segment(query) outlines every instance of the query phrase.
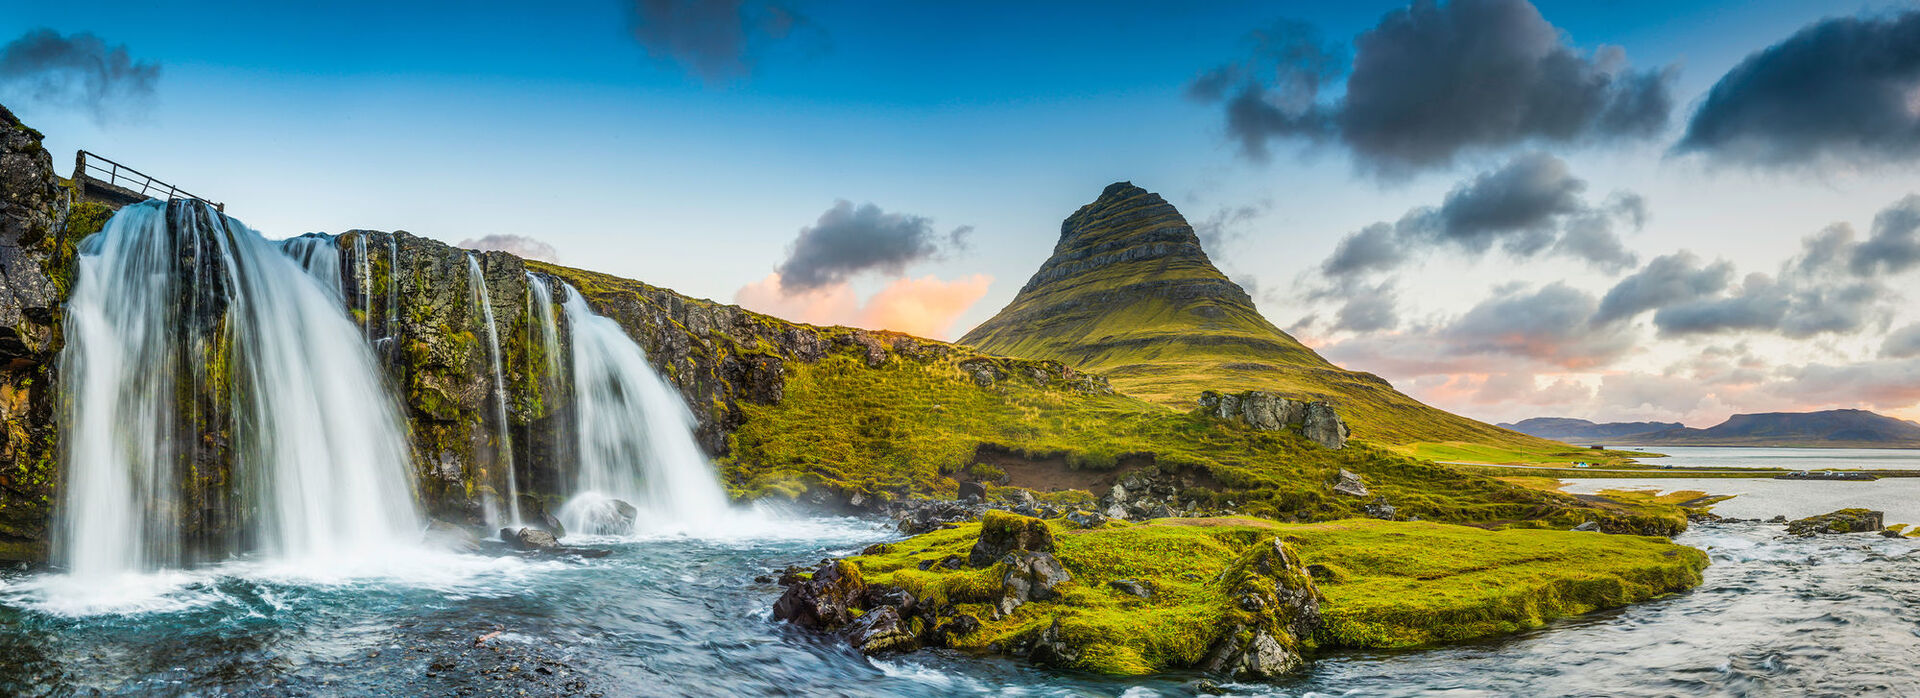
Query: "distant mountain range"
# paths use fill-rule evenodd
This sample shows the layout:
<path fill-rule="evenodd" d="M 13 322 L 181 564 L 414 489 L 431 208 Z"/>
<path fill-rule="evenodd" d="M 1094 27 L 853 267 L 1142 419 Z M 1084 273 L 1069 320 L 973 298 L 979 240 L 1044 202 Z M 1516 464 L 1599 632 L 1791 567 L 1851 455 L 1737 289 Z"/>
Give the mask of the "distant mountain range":
<path fill-rule="evenodd" d="M 1679 423 L 1646 422 L 1602 423 L 1570 418 L 1534 418 L 1500 426 L 1531 435 L 1563 441 L 1618 446 L 1656 446 L 1660 445 L 1727 446 L 1870 447 L 1920 447 L 1920 424 L 1855 408 L 1801 413 L 1766 413 L 1734 415 L 1719 425 L 1704 429 L 1689 428 Z"/>

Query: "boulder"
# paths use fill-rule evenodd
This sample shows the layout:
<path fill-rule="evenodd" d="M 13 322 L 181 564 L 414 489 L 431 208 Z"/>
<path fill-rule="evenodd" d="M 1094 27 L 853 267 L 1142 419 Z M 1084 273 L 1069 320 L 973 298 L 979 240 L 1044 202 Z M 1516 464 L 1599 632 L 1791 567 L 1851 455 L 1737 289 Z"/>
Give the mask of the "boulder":
<path fill-rule="evenodd" d="M 988 493 L 983 483 L 971 481 L 964 481 L 959 483 L 957 498 L 963 502 L 984 502 Z"/>
<path fill-rule="evenodd" d="M 1201 665 L 1204 671 L 1237 679 L 1270 680 L 1281 677 L 1305 664 L 1302 656 L 1265 630 L 1247 630 L 1236 628 L 1215 645 Z"/>
<path fill-rule="evenodd" d="M 1108 518 L 1096 512 L 1085 511 L 1076 509 L 1065 516 L 1066 520 L 1076 526 L 1083 528 L 1098 528 L 1104 526 Z"/>
<path fill-rule="evenodd" d="M 1803 536 L 1872 532 L 1879 531 L 1885 528 L 1883 512 L 1856 508 L 1851 508 L 1788 522 L 1786 526 L 1788 533 Z"/>
<path fill-rule="evenodd" d="M 1080 650 L 1063 638 L 1062 627 L 1059 619 L 1055 618 L 1050 626 L 1034 638 L 1032 647 L 1028 651 L 1028 660 L 1037 664 L 1065 668 L 1074 666 L 1080 659 Z"/>
<path fill-rule="evenodd" d="M 1351 431 L 1339 417 L 1331 404 L 1324 402 L 1305 402 L 1262 391 L 1252 391 L 1230 394 L 1207 391 L 1200 396 L 1201 410 L 1208 415 L 1225 420 L 1243 423 L 1253 429 L 1267 431 L 1293 430 L 1317 444 L 1330 449 L 1343 449 Z"/>
<path fill-rule="evenodd" d="M 847 641 L 863 653 L 871 655 L 886 652 L 910 651 L 917 648 L 919 643 L 910 623 L 906 622 L 894 606 L 881 606 L 860 616 L 847 625 L 841 632 Z"/>
<path fill-rule="evenodd" d="M 832 630 L 845 625 L 853 620 L 867 593 L 867 588 L 857 567 L 845 561 L 833 561 L 822 564 L 809 579 L 797 581 L 789 587 L 775 603 L 773 614 L 775 618 L 815 630 Z"/>
<path fill-rule="evenodd" d="M 500 538 L 514 549 L 524 551 L 549 549 L 558 547 L 558 541 L 553 534 L 542 530 L 524 527 L 517 530 L 504 528 L 499 531 Z"/>
<path fill-rule="evenodd" d="M 1017 551 L 1052 552 L 1054 543 L 1051 531 L 1044 521 L 1001 511 L 989 511 L 983 516 L 980 537 L 969 553 L 968 562 L 972 567 L 985 567 L 993 564 L 1008 554 Z"/>
<path fill-rule="evenodd" d="M 1002 575 L 1002 592 L 996 607 L 1002 615 L 1008 614 L 1021 605 L 1031 601 L 1045 601 L 1057 597 L 1056 587 L 1072 579 L 1071 575 L 1052 554 L 1044 552 L 1022 551 L 1008 555 L 1005 571 Z"/>
<path fill-rule="evenodd" d="M 1601 529 L 1599 523 L 1592 521 L 1587 521 L 1578 525 L 1570 530 L 1580 532 L 1599 532 Z"/>
<path fill-rule="evenodd" d="M 1365 486 L 1361 476 L 1344 469 L 1338 472 L 1337 479 L 1332 488 L 1333 492 L 1343 495 L 1355 497 L 1366 497 L 1370 492 Z"/>
<path fill-rule="evenodd" d="M 1372 518 L 1391 521 L 1397 519 L 1397 508 L 1389 504 L 1384 497 L 1377 497 L 1375 501 L 1361 507 L 1362 513 Z"/>
<path fill-rule="evenodd" d="M 519 512 L 527 526 L 546 531 L 556 538 L 564 538 L 567 532 L 561 522 L 547 510 L 540 498 L 531 494 L 524 493 L 519 496 Z M 635 512 L 627 514 L 628 523 L 627 528 L 631 528 L 631 521 Z M 618 504 L 626 504 L 617 500 L 612 500 Z M 631 505 L 627 505 L 628 510 L 632 509 Z"/>
<path fill-rule="evenodd" d="M 1277 537 L 1256 544 L 1230 568 L 1223 579 L 1233 603 L 1250 617 L 1248 622 L 1231 627 L 1219 637 L 1200 666 L 1206 671 L 1235 678 L 1270 679 L 1299 667 L 1304 661 L 1298 649 L 1300 640 L 1310 636 L 1320 625 L 1320 598 L 1310 575 L 1295 554 Z"/>
<path fill-rule="evenodd" d="M 977 617 L 969 614 L 958 614 L 948 617 L 944 617 L 937 621 L 930 634 L 930 641 L 934 644 L 945 646 L 952 644 L 953 639 L 969 635 L 977 631 L 981 625 Z"/>
<path fill-rule="evenodd" d="M 1154 592 L 1149 584 L 1130 579 L 1116 579 L 1109 582 L 1109 587 L 1121 592 L 1144 599 L 1152 598 Z"/>

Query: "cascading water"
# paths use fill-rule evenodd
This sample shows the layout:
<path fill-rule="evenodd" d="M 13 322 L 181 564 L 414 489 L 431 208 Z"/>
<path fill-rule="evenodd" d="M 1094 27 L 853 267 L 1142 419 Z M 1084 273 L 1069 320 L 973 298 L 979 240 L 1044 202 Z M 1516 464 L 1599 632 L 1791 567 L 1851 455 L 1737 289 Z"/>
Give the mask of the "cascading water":
<path fill-rule="evenodd" d="M 504 522 L 516 528 L 523 524 L 519 504 L 519 492 L 508 416 L 507 397 L 497 327 L 488 289 L 477 255 L 468 254 L 470 300 L 478 306 L 486 334 L 494 392 L 496 442 L 494 450 L 496 467 L 504 468 L 508 495 Z"/>
<path fill-rule="evenodd" d="M 593 533 L 618 534 L 715 522 L 728 512 L 727 496 L 692 436 L 693 416 L 680 396 L 656 374 L 642 350 L 614 320 L 596 314 L 577 291 L 566 285 L 563 305 L 571 336 L 578 467 L 571 497 L 559 516 L 569 530 Z M 618 505 L 622 501 L 632 504 L 632 511 Z"/>
<path fill-rule="evenodd" d="M 128 205 L 80 247 L 77 280 L 68 308 L 61 364 L 66 475 L 55 555 L 77 580 L 113 576 L 250 550 L 281 558 L 336 559 L 417 536 L 421 520 L 415 504 L 404 424 L 381 384 L 371 352 L 329 288 L 302 267 L 325 268 L 327 255 L 310 242 L 289 245 L 309 253 L 305 266 L 247 227 L 198 201 Z"/>
<path fill-rule="evenodd" d="M 300 236 L 283 240 L 279 243 L 283 251 L 318 281 L 327 292 L 337 300 L 344 300 L 344 289 L 341 276 L 341 257 L 333 237 L 322 233 L 310 233 Z"/>
<path fill-rule="evenodd" d="M 559 473 L 555 481 L 563 483 L 571 482 L 573 435 L 568 410 L 554 409 L 554 403 L 565 389 L 564 360 L 560 353 L 559 334 L 549 282 L 540 275 L 528 271 L 529 300 L 528 345 L 541 347 L 543 356 L 540 388 L 548 408 L 550 454 L 548 460 Z"/>
<path fill-rule="evenodd" d="M 369 258 L 365 232 L 354 232 L 353 237 L 353 259 L 355 274 L 358 284 L 358 295 L 357 299 L 361 306 L 361 314 L 359 321 L 363 337 L 368 341 L 372 341 L 371 292 L 371 262 Z"/>

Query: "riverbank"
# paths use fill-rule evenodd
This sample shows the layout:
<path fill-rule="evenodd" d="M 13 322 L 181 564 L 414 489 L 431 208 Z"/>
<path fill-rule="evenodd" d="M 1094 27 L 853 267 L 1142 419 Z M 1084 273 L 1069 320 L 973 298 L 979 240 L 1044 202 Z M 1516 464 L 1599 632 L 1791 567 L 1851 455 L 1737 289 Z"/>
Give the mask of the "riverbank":
<path fill-rule="evenodd" d="M 801 693 L 856 695 L 1118 695 L 1131 690 L 1191 695 L 1203 677 L 1190 672 L 1114 680 L 946 650 L 868 658 L 836 639 L 799 631 L 768 617 L 783 587 L 754 578 L 902 539 L 888 520 L 797 516 L 722 537 L 667 536 L 594 540 L 614 553 L 603 559 L 531 563 L 514 559 L 443 570 L 438 577 L 320 580 L 223 567 L 200 570 L 167 597 L 188 603 L 141 612 L 80 616 L 49 613 L 21 603 L 22 586 L 36 576 L 0 575 L 0 694 L 101 691 L 108 695 L 193 692 L 438 695 L 738 694 Z M 1566 618 L 1500 638 L 1413 650 L 1323 649 L 1301 672 L 1274 683 L 1221 683 L 1221 692 L 1236 695 L 1359 694 L 1397 696 L 1446 691 L 1481 691 L 1505 695 L 1567 694 L 1887 693 L 1920 683 L 1920 652 L 1909 631 L 1920 624 L 1920 563 L 1914 542 L 1865 534 L 1802 539 L 1784 536 L 1779 526 L 1702 523 L 1675 540 L 1706 552 L 1713 561 L 1694 590 L 1622 608 Z"/>

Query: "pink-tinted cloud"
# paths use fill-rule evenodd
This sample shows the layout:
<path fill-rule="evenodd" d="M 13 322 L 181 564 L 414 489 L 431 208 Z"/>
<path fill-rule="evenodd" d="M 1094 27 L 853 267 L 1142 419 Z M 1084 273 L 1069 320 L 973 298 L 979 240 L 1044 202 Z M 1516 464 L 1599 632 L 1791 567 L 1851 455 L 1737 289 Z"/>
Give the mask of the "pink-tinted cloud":
<path fill-rule="evenodd" d="M 735 303 L 756 311 L 812 324 L 843 325 L 873 329 L 883 329 L 939 339 L 952 339 L 954 322 L 985 295 L 992 280 L 990 276 L 979 274 L 950 281 L 931 276 L 895 279 L 863 302 L 847 282 L 832 283 L 804 291 L 792 291 L 783 287 L 779 274 L 775 273 L 736 291 Z"/>

